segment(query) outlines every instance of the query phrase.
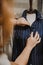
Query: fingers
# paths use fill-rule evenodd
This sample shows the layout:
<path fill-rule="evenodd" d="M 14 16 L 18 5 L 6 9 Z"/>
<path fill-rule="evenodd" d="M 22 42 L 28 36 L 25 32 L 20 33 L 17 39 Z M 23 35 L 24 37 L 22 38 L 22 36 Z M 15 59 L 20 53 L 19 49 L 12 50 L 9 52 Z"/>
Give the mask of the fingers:
<path fill-rule="evenodd" d="M 18 19 L 19 24 L 25 25 L 29 25 L 29 23 L 22 17 Z"/>
<path fill-rule="evenodd" d="M 37 38 L 38 36 L 38 32 L 36 32 L 34 38 Z"/>
<path fill-rule="evenodd" d="M 39 35 L 39 33 L 36 38 L 38 41 L 40 37 Z"/>
<path fill-rule="evenodd" d="M 36 40 L 39 40 L 40 37 L 37 31 L 34 37 Z"/>
<path fill-rule="evenodd" d="M 34 37 L 33 36 L 33 31 L 30 36 L 30 37 L 35 39 L 38 43 L 42 40 L 41 39 L 37 31 Z"/>
<path fill-rule="evenodd" d="M 36 44 L 39 43 L 40 43 L 41 39 L 40 37 Z"/>
<path fill-rule="evenodd" d="M 27 22 L 24 18 L 20 18 L 16 20 L 17 19 L 11 18 L 10 17 L 10 21 L 15 25 L 17 24 L 18 25 L 30 25 L 29 22 Z"/>
<path fill-rule="evenodd" d="M 38 31 L 37 33 L 36 31 L 34 38 L 37 38 L 38 40 L 39 36 Z M 33 37 L 33 31 L 30 36 Z"/>
<path fill-rule="evenodd" d="M 39 42 L 41 39 L 38 33 L 37 31 L 34 37 L 36 40 L 37 41 Z"/>
<path fill-rule="evenodd" d="M 33 37 L 33 31 L 30 36 Z"/>

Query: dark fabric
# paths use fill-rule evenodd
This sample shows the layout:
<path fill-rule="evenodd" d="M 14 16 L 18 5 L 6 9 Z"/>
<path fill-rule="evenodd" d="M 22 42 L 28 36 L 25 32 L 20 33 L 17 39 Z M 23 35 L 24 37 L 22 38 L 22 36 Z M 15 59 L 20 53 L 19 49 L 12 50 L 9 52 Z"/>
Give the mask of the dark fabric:
<path fill-rule="evenodd" d="M 40 12 L 35 9 L 33 11 L 36 15 L 36 19 L 42 18 Z M 28 10 L 24 10 L 24 13 L 23 11 L 22 17 L 23 17 L 27 20 L 26 18 L 27 14 L 29 11 Z"/>
<path fill-rule="evenodd" d="M 30 55 L 30 58 L 27 65 L 43 65 L 43 19 L 41 19 L 41 14 L 36 10 L 34 10 L 36 14 L 36 20 L 34 22 L 31 26 L 32 27 L 25 25 L 27 26 L 24 26 L 16 25 L 14 29 L 14 39 L 13 43 L 14 41 L 13 46 L 12 60 L 13 61 L 18 57 L 23 50 L 26 45 L 26 44 L 27 37 L 28 39 L 32 31 L 34 32 L 34 35 L 37 30 L 41 38 L 41 40 L 40 44 L 39 44 L 35 47 L 33 49 Z M 23 13 L 22 18 L 23 16 L 26 20 L 26 15 L 28 12 L 26 9 Z"/>

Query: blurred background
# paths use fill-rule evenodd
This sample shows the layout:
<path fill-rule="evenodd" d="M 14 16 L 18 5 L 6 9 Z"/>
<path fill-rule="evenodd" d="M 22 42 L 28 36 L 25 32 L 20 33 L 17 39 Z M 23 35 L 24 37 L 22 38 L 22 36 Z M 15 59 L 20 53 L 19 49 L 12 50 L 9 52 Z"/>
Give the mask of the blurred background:
<path fill-rule="evenodd" d="M 26 9 L 30 10 L 29 9 L 29 0 L 13 0 L 13 4 L 16 4 L 14 6 L 14 10 L 17 18 L 21 16 L 23 11 Z M 40 13 L 41 12 L 43 18 L 43 0 L 33 0 L 33 9 L 37 9 Z"/>

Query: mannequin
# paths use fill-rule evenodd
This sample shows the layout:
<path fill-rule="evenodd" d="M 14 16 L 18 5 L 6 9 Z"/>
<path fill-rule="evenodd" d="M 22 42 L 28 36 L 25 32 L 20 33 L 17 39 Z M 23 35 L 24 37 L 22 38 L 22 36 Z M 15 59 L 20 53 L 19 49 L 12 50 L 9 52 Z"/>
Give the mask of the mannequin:
<path fill-rule="evenodd" d="M 30 24 L 31 27 L 32 23 L 36 20 L 36 14 L 27 14 L 26 18 L 27 20 Z"/>
<path fill-rule="evenodd" d="M 27 21 L 30 23 L 30 27 L 32 24 L 36 19 L 36 15 L 32 7 L 32 4 L 33 0 L 29 0 L 30 7 L 26 17 Z"/>

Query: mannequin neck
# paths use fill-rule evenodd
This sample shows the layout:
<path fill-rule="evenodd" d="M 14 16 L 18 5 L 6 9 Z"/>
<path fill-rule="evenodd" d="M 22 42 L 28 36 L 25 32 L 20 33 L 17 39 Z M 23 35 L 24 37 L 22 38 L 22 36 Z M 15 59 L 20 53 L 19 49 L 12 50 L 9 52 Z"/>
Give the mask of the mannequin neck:
<path fill-rule="evenodd" d="M 27 17 L 27 21 L 30 23 L 30 27 L 32 24 L 36 19 L 36 14 L 34 13 L 32 14 L 27 14 L 26 19 Z"/>

